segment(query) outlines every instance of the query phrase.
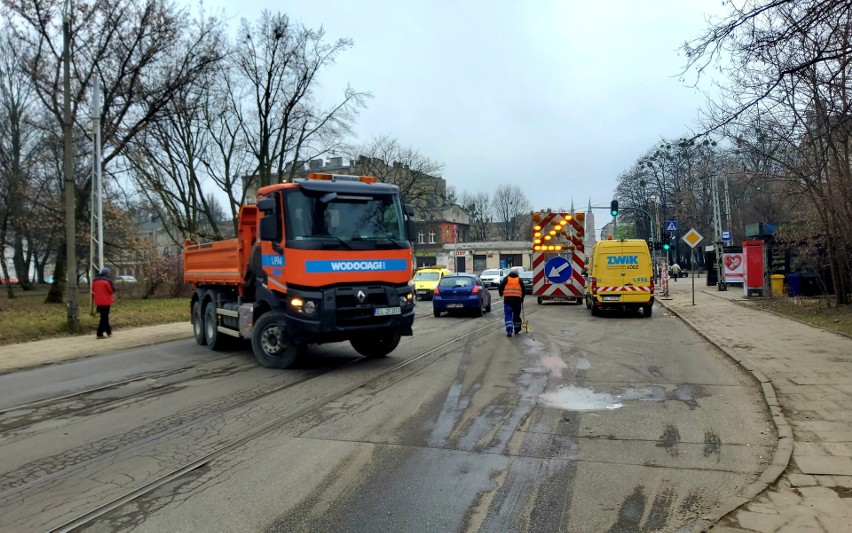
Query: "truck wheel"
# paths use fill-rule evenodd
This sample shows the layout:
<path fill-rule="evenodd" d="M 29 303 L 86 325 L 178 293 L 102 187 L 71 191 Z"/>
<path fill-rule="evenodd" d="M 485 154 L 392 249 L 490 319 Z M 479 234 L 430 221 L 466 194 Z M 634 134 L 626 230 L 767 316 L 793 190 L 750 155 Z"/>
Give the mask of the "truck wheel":
<path fill-rule="evenodd" d="M 207 346 L 212 350 L 220 350 L 225 349 L 230 340 L 227 335 L 220 333 L 217 328 L 218 324 L 216 310 L 216 306 L 214 302 L 209 302 L 205 308 L 204 319 L 204 334 Z"/>
<path fill-rule="evenodd" d="M 648 304 L 650 305 L 645 305 L 643 308 L 643 317 L 648 318 L 652 317 L 652 310 L 653 304 Z"/>
<path fill-rule="evenodd" d="M 543 301 L 542 297 L 538 297 L 537 300 L 537 304 L 541 305 Z"/>
<path fill-rule="evenodd" d="M 399 343 L 401 338 L 399 334 L 393 334 L 377 337 L 356 338 L 350 340 L 351 345 L 357 352 L 366 357 L 373 358 L 384 357 L 393 351 Z"/>
<path fill-rule="evenodd" d="M 252 338 L 252 350 L 259 363 L 265 367 L 281 369 L 287 368 L 293 364 L 299 354 L 299 347 L 295 345 L 286 330 L 285 323 L 285 314 L 277 312 L 267 312 L 255 323 Z"/>
<path fill-rule="evenodd" d="M 207 340 L 205 334 L 204 322 L 201 307 L 200 301 L 196 301 L 192 307 L 192 323 L 195 340 L 200 345 L 207 345 Z"/>
<path fill-rule="evenodd" d="M 590 299 L 587 297 L 586 299 L 585 297 L 585 301 L 587 309 L 591 309 L 592 307 Z"/>

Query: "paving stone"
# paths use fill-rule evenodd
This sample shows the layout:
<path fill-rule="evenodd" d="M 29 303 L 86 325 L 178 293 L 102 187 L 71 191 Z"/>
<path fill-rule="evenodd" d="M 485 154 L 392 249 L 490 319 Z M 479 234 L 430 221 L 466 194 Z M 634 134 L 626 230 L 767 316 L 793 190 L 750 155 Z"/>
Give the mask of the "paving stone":
<path fill-rule="evenodd" d="M 777 507 L 770 503 L 763 503 L 753 502 L 746 505 L 745 510 L 753 512 L 767 514 L 779 514 Z"/>
<path fill-rule="evenodd" d="M 781 508 L 785 508 L 800 504 L 802 501 L 802 497 L 796 493 L 789 490 L 771 490 L 766 492 L 767 499 L 775 506 Z"/>
<path fill-rule="evenodd" d="M 801 471 L 806 474 L 843 475 L 852 475 L 852 458 L 846 457 L 833 457 L 829 456 L 821 457 L 813 457 L 803 456 L 801 457 L 795 457 L 796 464 Z"/>
<path fill-rule="evenodd" d="M 779 515 L 774 515 L 762 513 L 758 513 L 747 511 L 738 511 L 734 517 L 739 526 L 743 528 L 763 533 L 771 533 L 777 530 L 788 522 L 788 519 Z"/>
<path fill-rule="evenodd" d="M 821 447 L 827 451 L 830 455 L 840 457 L 852 457 L 852 447 L 848 443 L 842 442 L 829 442 L 821 444 Z"/>
<path fill-rule="evenodd" d="M 824 500 L 829 500 L 836 504 L 838 503 L 839 497 L 837 493 L 829 488 L 816 486 L 810 487 L 802 487 L 798 489 L 804 499 L 806 505 L 809 501 Z"/>
<path fill-rule="evenodd" d="M 802 474 L 789 474 L 787 477 L 793 487 L 805 487 L 814 486 L 818 484 L 814 476 Z"/>
<path fill-rule="evenodd" d="M 819 486 L 826 487 L 832 487 L 836 486 L 836 482 L 833 476 L 825 475 L 818 475 L 813 477 L 815 477 Z"/>

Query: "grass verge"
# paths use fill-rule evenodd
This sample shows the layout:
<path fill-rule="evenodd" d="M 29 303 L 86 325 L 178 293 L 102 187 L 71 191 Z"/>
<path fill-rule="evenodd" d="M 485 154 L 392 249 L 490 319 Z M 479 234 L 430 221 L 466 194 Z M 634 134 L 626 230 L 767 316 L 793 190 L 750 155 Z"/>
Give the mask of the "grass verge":
<path fill-rule="evenodd" d="M 64 304 L 43 304 L 48 289 L 41 287 L 33 291 L 16 291 L 16 298 L 10 299 L 6 298 L 5 292 L 0 292 L 0 345 L 73 335 L 67 329 L 66 308 Z M 123 295 L 119 292 L 110 314 L 110 322 L 113 330 L 151 325 L 184 321 L 190 321 L 188 298 L 160 299 L 136 299 Z M 96 333 L 99 315 L 90 315 L 89 294 L 83 290 L 79 297 L 81 330 L 78 335 L 87 335 Z"/>
<path fill-rule="evenodd" d="M 773 296 L 754 300 L 755 307 L 768 310 L 820 327 L 852 336 L 852 306 L 844 306 L 838 307 L 834 304 L 833 297 L 799 297 Z"/>

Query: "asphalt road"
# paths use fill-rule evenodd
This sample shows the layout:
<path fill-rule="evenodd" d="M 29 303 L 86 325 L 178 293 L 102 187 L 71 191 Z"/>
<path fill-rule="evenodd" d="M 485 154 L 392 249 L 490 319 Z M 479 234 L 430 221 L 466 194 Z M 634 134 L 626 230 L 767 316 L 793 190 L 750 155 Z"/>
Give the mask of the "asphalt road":
<path fill-rule="evenodd" d="M 772 455 L 774 430 L 756 383 L 682 323 L 657 306 L 653 318 L 624 314 L 592 318 L 584 306 L 526 303 L 531 332 L 507 339 L 503 330 L 501 303 L 495 298 L 494 311 L 484 317 L 432 317 L 429 302 L 418 302 L 414 337 L 405 338 L 390 358 L 363 360 L 346 344 L 323 345 L 294 369 L 278 371 L 257 367 L 248 349 L 227 353 L 213 353 L 186 340 L 0 376 L 0 432 L 0 530 L 46 530 L 79 524 L 92 531 L 640 531 L 679 531 L 757 478 Z"/>

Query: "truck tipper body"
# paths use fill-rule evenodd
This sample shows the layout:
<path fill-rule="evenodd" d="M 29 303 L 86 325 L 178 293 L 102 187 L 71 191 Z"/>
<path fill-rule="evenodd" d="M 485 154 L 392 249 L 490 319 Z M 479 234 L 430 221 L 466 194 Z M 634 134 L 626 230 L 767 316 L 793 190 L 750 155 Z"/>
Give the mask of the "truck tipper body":
<path fill-rule="evenodd" d="M 196 341 L 217 350 L 237 338 L 250 339 L 255 357 L 266 367 L 286 368 L 312 344 L 349 341 L 355 350 L 366 357 L 383 357 L 394 350 L 403 336 L 412 334 L 415 298 L 410 281 L 412 260 L 413 208 L 402 204 L 397 186 L 375 182 L 375 178 L 325 174 L 309 174 L 307 178 L 260 188 L 257 205 L 245 205 L 240 209 L 237 238 L 209 243 L 184 243 L 184 279 L 195 288 L 190 304 L 193 329 Z"/>

